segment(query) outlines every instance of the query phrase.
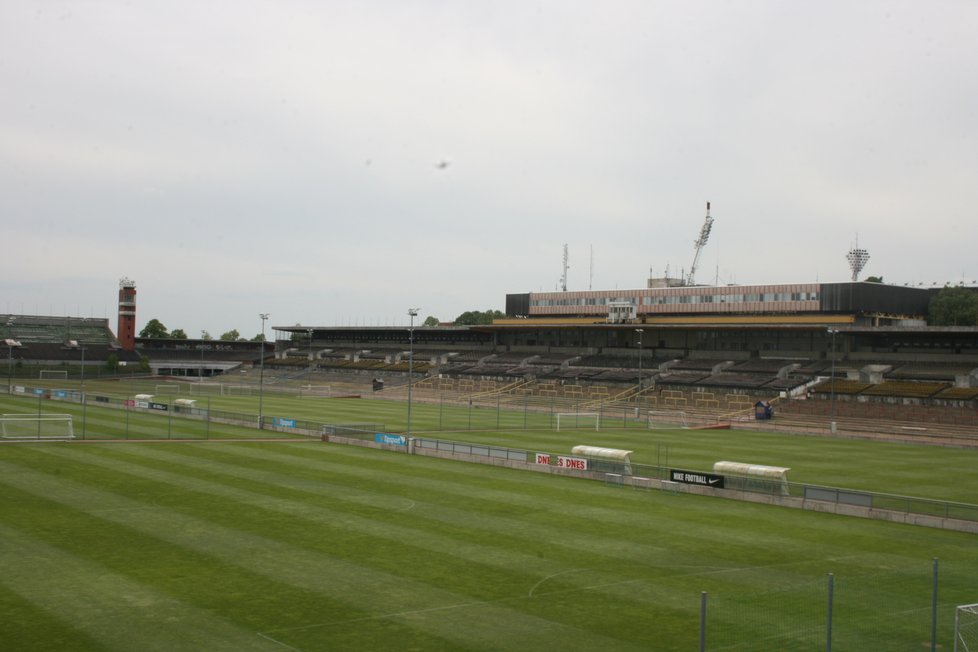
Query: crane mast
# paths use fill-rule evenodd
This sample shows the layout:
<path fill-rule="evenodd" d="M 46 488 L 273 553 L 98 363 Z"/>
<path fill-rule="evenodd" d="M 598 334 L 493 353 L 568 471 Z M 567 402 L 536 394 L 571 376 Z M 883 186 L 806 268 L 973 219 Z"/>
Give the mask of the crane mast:
<path fill-rule="evenodd" d="M 685 285 L 689 286 L 693 286 L 696 271 L 702 250 L 708 240 L 712 227 L 713 219 L 710 214 L 710 202 L 706 202 L 706 216 L 698 238 L 694 241 L 695 253 L 692 265 L 686 279 Z"/>

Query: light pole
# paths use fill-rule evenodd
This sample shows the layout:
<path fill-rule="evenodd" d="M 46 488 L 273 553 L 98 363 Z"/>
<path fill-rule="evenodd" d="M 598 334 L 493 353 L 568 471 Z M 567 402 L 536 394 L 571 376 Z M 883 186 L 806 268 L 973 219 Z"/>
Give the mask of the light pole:
<path fill-rule="evenodd" d="M 7 338 L 5 342 L 8 347 L 8 376 L 7 391 L 9 395 L 11 393 L 12 374 L 12 348 L 21 346 L 20 342 L 13 339 L 12 332 L 12 328 L 15 317 L 10 316 L 6 322 L 7 332 Z"/>
<path fill-rule="evenodd" d="M 206 335 L 206 331 L 202 329 L 201 334 L 200 350 L 201 358 L 201 364 L 200 369 L 198 375 L 198 382 L 203 382 L 204 370 L 205 363 L 204 362 L 204 336 Z"/>
<path fill-rule="evenodd" d="M 309 359 L 311 363 L 314 360 L 312 343 L 313 333 L 313 328 L 307 328 L 308 337 L 309 353 Z"/>
<path fill-rule="evenodd" d="M 259 414 L 258 425 L 259 429 L 263 429 L 263 375 L 264 365 L 265 333 L 265 323 L 269 316 L 269 313 L 260 313 L 259 316 L 262 321 L 262 326 L 260 346 L 260 380 L 259 403 Z"/>
<path fill-rule="evenodd" d="M 79 346 L 81 353 L 80 385 L 80 389 L 82 396 L 82 400 L 84 403 L 85 368 L 85 350 L 86 350 L 84 342 L 79 342 Z"/>
<path fill-rule="evenodd" d="M 409 365 L 408 388 L 408 400 L 406 433 L 410 437 L 411 429 L 412 393 L 413 377 L 413 341 L 414 319 L 418 314 L 418 308 L 408 308 L 408 314 L 410 318 L 409 337 Z"/>
<path fill-rule="evenodd" d="M 87 427 L 87 406 L 85 394 L 85 346 L 83 342 L 79 342 L 81 350 L 81 369 L 80 396 L 83 410 L 82 431 L 82 437 L 85 439 Z"/>
<path fill-rule="evenodd" d="M 838 332 L 838 329 L 827 329 L 831 337 L 831 369 L 830 402 L 830 427 L 833 431 L 835 428 L 835 363 L 836 341 L 835 337 Z"/>
<path fill-rule="evenodd" d="M 642 373 L 643 343 L 642 339 L 643 335 L 643 329 L 635 329 L 635 331 L 638 335 L 639 358 L 638 361 L 638 378 L 639 390 L 641 393 L 642 387 Z"/>

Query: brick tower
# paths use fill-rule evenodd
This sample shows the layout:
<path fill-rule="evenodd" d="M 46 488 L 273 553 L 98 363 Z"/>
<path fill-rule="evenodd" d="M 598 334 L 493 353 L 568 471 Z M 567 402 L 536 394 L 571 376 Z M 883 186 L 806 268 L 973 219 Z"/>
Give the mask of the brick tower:
<path fill-rule="evenodd" d="M 127 278 L 122 278 L 119 283 L 118 328 L 118 338 L 123 350 L 130 351 L 135 351 L 136 303 L 136 289 L 134 281 Z"/>

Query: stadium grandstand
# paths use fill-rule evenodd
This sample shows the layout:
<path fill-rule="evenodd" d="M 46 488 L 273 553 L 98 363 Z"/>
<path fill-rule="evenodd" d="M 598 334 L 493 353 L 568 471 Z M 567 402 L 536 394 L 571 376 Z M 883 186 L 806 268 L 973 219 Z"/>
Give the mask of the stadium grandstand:
<path fill-rule="evenodd" d="M 978 425 L 978 327 L 927 327 L 927 307 L 936 290 L 858 282 L 851 283 L 708 287 L 704 286 L 651 288 L 628 291 L 552 292 L 507 295 L 507 317 L 479 327 L 320 327 L 304 325 L 274 327 L 277 343 L 273 365 L 292 365 L 325 372 L 402 377 L 407 374 L 406 360 L 413 351 L 412 381 L 419 385 L 476 392 L 489 387 L 543 396 L 610 397 L 641 393 L 643 406 L 712 410 L 718 414 L 748 410 L 758 401 L 775 401 L 778 412 L 819 415 L 876 414 L 868 406 L 884 406 L 897 419 L 943 421 Z M 609 308 L 626 302 L 635 308 L 627 319 Z"/>
<path fill-rule="evenodd" d="M 718 417 L 748 413 L 756 402 L 772 402 L 779 416 L 794 414 L 820 418 L 868 416 L 978 426 L 978 327 L 927 327 L 927 306 L 937 290 L 857 282 L 849 283 L 748 286 L 677 286 L 608 291 L 511 294 L 506 297 L 507 317 L 481 326 L 353 327 L 303 325 L 273 326 L 274 343 L 153 338 L 136 338 L 133 352 L 122 350 L 105 320 L 14 315 L 0 316 L 7 325 L 8 365 L 55 364 L 104 364 L 112 354 L 121 362 L 140 362 L 151 374 L 201 379 L 233 373 L 242 381 L 261 360 L 269 377 L 314 386 L 344 383 L 377 389 L 393 397 L 406 386 L 476 394 L 494 392 L 572 400 L 620 400 L 644 409 L 704 410 Z"/>
<path fill-rule="evenodd" d="M 5 345 L 7 349 L 8 365 L 16 365 L 20 370 L 26 366 L 48 366 L 69 365 L 104 366 L 111 359 L 121 364 L 140 362 L 139 355 L 125 350 L 110 329 L 108 320 L 103 318 L 61 317 L 5 314 L 0 316 L 0 325 L 3 329 Z"/>

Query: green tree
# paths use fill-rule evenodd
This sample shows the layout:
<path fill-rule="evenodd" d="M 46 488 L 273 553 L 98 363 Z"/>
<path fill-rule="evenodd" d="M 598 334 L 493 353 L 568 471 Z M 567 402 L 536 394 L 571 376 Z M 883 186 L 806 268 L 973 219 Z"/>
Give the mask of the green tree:
<path fill-rule="evenodd" d="M 294 331 L 291 333 L 290 340 L 292 342 L 299 342 L 303 340 L 305 336 L 305 333 L 298 331 Z M 295 326 L 297 327 L 301 327 L 301 323 L 296 323 Z"/>
<path fill-rule="evenodd" d="M 111 372 L 117 372 L 119 367 L 119 360 L 117 354 L 113 353 L 107 357 L 105 365 L 106 369 Z"/>
<path fill-rule="evenodd" d="M 882 276 L 870 276 L 865 279 L 865 282 L 882 284 L 884 282 Z"/>
<path fill-rule="evenodd" d="M 478 311 L 467 311 L 458 316 L 455 320 L 455 325 L 488 325 L 492 323 L 493 319 L 502 318 L 506 316 L 500 310 L 488 310 L 484 312 Z"/>
<path fill-rule="evenodd" d="M 221 341 L 236 341 L 240 338 L 240 334 L 237 329 L 233 329 L 226 332 L 221 335 L 220 338 Z"/>
<path fill-rule="evenodd" d="M 213 340 L 213 336 L 207 331 L 206 330 L 202 330 L 201 339 L 205 341 L 208 341 Z"/>
<path fill-rule="evenodd" d="M 928 311 L 928 324 L 934 326 L 973 326 L 978 324 L 978 292 L 962 287 L 945 287 L 936 294 L 930 301 Z"/>
<path fill-rule="evenodd" d="M 186 332 L 182 329 L 178 328 L 170 332 L 169 336 L 173 339 L 188 339 Z"/>
<path fill-rule="evenodd" d="M 433 316 L 427 316 L 422 325 L 424 327 L 435 327 L 439 326 L 440 322 L 437 317 Z"/>
<path fill-rule="evenodd" d="M 256 342 L 262 342 L 266 341 L 266 337 L 263 333 L 258 333 L 249 341 Z"/>
<path fill-rule="evenodd" d="M 150 359 L 144 356 L 140 358 L 139 365 L 139 370 L 143 372 L 148 372 L 151 368 L 150 363 Z"/>
<path fill-rule="evenodd" d="M 167 329 L 159 320 L 154 318 L 150 320 L 139 334 L 139 337 L 144 338 L 168 338 L 169 336 Z"/>

